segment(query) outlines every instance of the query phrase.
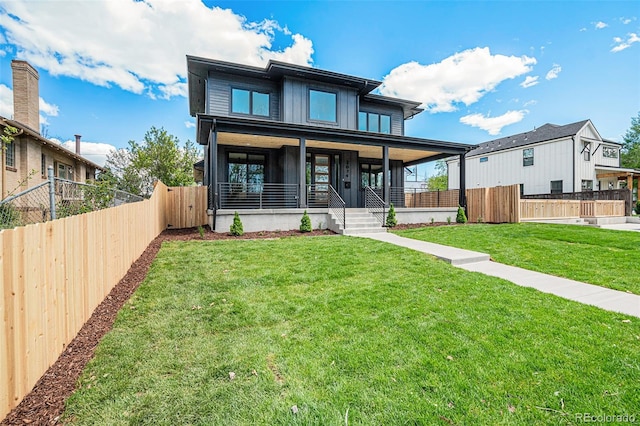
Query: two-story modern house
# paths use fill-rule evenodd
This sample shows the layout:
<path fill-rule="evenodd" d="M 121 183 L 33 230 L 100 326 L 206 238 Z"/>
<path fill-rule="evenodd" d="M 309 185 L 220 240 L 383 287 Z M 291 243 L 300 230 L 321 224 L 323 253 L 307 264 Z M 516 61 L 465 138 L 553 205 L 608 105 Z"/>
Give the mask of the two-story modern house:
<path fill-rule="evenodd" d="M 520 184 L 521 195 L 566 193 L 626 188 L 632 189 L 634 180 L 640 176 L 640 170 L 620 168 L 620 152 L 621 144 L 602 138 L 589 119 L 565 125 L 546 124 L 531 131 L 501 138 L 482 143 L 466 155 L 466 188 L 488 187 Z M 449 188 L 458 188 L 460 184 L 459 168 L 461 163 L 459 158 L 452 158 L 447 161 Z"/>
<path fill-rule="evenodd" d="M 470 145 L 404 136 L 404 122 L 421 112 L 420 103 L 370 93 L 382 82 L 293 64 L 271 61 L 263 68 L 187 56 L 190 115 L 197 117 L 197 142 L 205 146 L 204 183 L 209 189 L 210 226 L 218 232 L 227 232 L 231 214 L 237 210 L 241 212 L 246 229 L 256 230 L 297 228 L 303 208 L 309 210 L 314 228 L 331 227 L 330 210 L 338 223 L 345 220 L 340 210 L 393 202 L 393 193 L 400 194 L 394 205 L 403 206 L 403 196 L 404 166 L 465 154 L 470 149 Z M 251 215 L 262 215 L 253 221 Z"/>

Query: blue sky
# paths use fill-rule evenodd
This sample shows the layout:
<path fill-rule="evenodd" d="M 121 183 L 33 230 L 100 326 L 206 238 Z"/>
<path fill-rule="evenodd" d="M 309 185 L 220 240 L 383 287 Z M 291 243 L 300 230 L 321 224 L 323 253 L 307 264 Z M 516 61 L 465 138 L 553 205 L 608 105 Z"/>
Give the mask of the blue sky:
<path fill-rule="evenodd" d="M 407 135 L 473 144 L 532 129 L 548 122 L 563 124 L 590 118 L 603 137 L 619 141 L 640 109 L 640 1 L 228 1 L 218 2 L 150 0 L 36 1 L 0 0 L 0 116 L 12 117 L 11 59 L 29 60 L 40 72 L 41 116 L 46 135 L 66 143 L 77 133 L 83 135 L 83 153 L 100 163 L 108 149 L 125 147 L 129 140 L 140 140 L 151 126 L 163 127 L 183 141 L 195 138 L 194 119 L 188 115 L 186 92 L 186 54 L 262 66 L 271 58 L 383 81 L 381 93 L 423 102 L 426 111 L 406 123 Z"/>

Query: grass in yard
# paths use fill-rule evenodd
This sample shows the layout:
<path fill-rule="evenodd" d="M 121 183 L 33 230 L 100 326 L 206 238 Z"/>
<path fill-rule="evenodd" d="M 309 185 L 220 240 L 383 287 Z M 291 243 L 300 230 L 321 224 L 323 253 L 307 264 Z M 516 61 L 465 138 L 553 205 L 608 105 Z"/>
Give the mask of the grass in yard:
<path fill-rule="evenodd" d="M 80 380 L 80 386 L 67 403 L 64 420 L 72 424 L 205 424 L 310 424 L 327 425 L 364 424 L 575 424 L 577 413 L 608 414 L 637 414 L 640 406 L 640 323 L 636 320 L 452 267 L 420 253 L 371 240 L 342 237 L 317 237 L 267 241 L 165 242 L 144 283 L 120 312 L 112 331 L 104 338 Z"/>
<path fill-rule="evenodd" d="M 519 224 L 483 225 L 420 228 L 394 232 L 401 236 L 488 253 L 496 261 L 502 263 L 618 290 L 640 294 L 640 234 L 633 232 L 608 230 L 583 226 L 528 223 Z"/>

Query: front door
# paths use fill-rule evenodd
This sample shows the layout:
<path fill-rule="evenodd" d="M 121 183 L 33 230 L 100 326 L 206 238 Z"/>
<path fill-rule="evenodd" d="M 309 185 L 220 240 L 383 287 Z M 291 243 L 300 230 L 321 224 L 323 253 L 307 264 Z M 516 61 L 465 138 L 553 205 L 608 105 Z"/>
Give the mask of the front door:
<path fill-rule="evenodd" d="M 335 182 L 339 182 L 339 171 L 340 157 L 338 154 L 320 153 L 308 153 L 306 165 L 307 187 L 307 202 L 309 207 L 326 207 L 329 200 L 329 185 L 335 186 Z"/>
<path fill-rule="evenodd" d="M 367 186 L 371 186 L 379 196 L 382 197 L 382 192 L 383 184 L 382 180 L 383 176 L 383 169 L 382 164 L 360 163 L 360 184 L 358 198 L 359 207 L 364 207 L 364 191 Z"/>

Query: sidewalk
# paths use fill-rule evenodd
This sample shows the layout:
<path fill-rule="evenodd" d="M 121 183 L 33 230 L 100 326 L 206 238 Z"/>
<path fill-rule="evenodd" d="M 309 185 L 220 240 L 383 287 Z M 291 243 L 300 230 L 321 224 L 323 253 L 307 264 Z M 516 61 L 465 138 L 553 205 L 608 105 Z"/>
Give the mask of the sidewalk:
<path fill-rule="evenodd" d="M 545 274 L 490 261 L 490 256 L 486 254 L 407 238 L 390 233 L 377 233 L 373 234 L 358 234 L 359 237 L 368 238 L 389 243 L 430 254 L 453 265 L 467 270 L 501 278 L 525 287 L 531 287 L 543 292 L 553 294 L 563 298 L 598 307 L 610 311 L 622 313 L 640 318 L 640 296 L 568 279 Z"/>

